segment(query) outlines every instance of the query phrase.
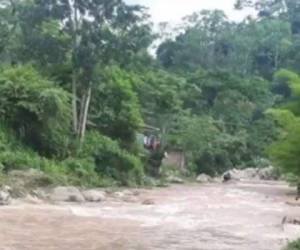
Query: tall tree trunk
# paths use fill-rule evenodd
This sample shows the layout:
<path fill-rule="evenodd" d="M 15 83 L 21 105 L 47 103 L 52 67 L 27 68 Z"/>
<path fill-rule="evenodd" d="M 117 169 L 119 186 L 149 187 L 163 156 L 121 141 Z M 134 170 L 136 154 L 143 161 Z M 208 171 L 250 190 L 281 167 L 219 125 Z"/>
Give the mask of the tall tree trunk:
<path fill-rule="evenodd" d="M 84 98 L 83 99 L 83 108 L 80 115 L 81 116 L 80 127 L 79 135 L 80 139 L 80 144 L 82 144 L 84 140 L 85 136 L 87 123 L 88 115 L 90 104 L 92 91 L 91 86 L 89 86 Z"/>
<path fill-rule="evenodd" d="M 286 0 L 281 0 L 281 2 L 283 7 L 283 11 L 287 13 L 289 16 L 289 10 L 288 5 Z"/>
<path fill-rule="evenodd" d="M 277 46 L 276 49 L 275 56 L 274 61 L 275 59 L 274 65 L 275 63 L 274 67 L 276 72 L 279 68 L 279 56 L 280 58 L 279 51 L 279 46 Z"/>
<path fill-rule="evenodd" d="M 250 55 L 247 53 L 245 58 L 245 62 L 244 65 L 245 65 L 243 70 L 243 74 L 246 75 L 251 72 L 251 69 L 249 69 L 249 59 Z"/>
<path fill-rule="evenodd" d="M 69 19 L 71 25 L 72 33 L 72 85 L 72 101 L 73 129 L 75 134 L 78 135 L 78 120 L 77 93 L 77 70 L 76 63 L 77 57 L 78 37 L 77 33 L 78 27 L 78 10 L 77 1 L 75 0 L 72 3 L 72 0 L 68 0 L 70 14 Z"/>
<path fill-rule="evenodd" d="M 78 120 L 77 103 L 77 79 L 76 72 L 77 71 L 73 70 L 72 77 L 72 103 L 73 121 L 73 129 L 75 134 L 77 134 L 78 126 Z"/>
<path fill-rule="evenodd" d="M 88 95 L 86 91 L 82 96 L 80 103 L 80 105 L 78 121 L 77 134 L 79 138 L 82 130 L 82 128 L 84 117 L 84 113 L 87 97 Z"/>

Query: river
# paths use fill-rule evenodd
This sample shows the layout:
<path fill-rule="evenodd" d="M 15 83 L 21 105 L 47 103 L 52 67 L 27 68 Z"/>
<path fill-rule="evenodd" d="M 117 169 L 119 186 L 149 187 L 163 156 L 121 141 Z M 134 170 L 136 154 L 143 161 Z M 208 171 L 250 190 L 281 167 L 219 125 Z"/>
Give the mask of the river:
<path fill-rule="evenodd" d="M 296 218 L 300 218 L 300 207 L 287 205 L 286 200 L 293 191 L 285 183 L 275 182 L 243 183 L 199 185 L 180 185 L 167 188 L 160 188 L 149 190 L 141 190 L 136 202 L 113 201 L 109 200 L 98 204 L 65 204 L 55 205 L 43 204 L 33 205 L 20 203 L 12 206 L 0 208 L 0 250 L 7 250 L 281 250 L 284 245 L 300 236 L 300 227 L 292 224 L 281 225 L 282 220 L 285 216 Z M 141 201 L 146 199 L 154 202 L 144 206 Z"/>

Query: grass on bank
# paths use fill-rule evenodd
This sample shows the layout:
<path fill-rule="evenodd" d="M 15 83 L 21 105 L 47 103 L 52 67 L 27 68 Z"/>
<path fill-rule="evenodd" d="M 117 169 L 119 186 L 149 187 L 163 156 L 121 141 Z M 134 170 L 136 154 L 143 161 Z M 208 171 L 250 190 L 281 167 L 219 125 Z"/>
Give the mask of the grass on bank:
<path fill-rule="evenodd" d="M 300 250 L 300 240 L 297 240 L 297 241 L 291 243 L 283 250 Z"/>

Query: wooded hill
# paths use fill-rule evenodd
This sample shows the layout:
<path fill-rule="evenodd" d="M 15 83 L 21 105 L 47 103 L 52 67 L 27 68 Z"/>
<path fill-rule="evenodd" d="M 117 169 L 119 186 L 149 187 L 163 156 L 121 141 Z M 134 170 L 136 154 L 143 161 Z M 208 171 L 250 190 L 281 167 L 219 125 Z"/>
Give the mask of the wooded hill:
<path fill-rule="evenodd" d="M 171 33 L 176 35 L 171 39 L 163 24 L 160 34 L 155 33 L 146 10 L 143 6 L 131 6 L 120 0 L 0 0 L 0 6 L 0 169 L 4 177 L 10 170 L 34 168 L 44 171 L 49 177 L 49 182 L 90 186 L 100 186 L 114 183 L 120 185 L 133 185 L 147 182 L 145 175 L 156 174 L 165 150 L 179 149 L 185 152 L 190 174 L 205 173 L 215 175 L 233 167 L 264 167 L 272 163 L 299 176 L 300 172 L 300 79 L 298 75 L 300 70 L 300 2 L 292 0 L 237 1 L 236 8 L 241 9 L 245 7 L 256 8 L 258 14 L 257 18 L 250 17 L 238 23 L 229 20 L 221 10 L 196 12 L 183 19 L 179 29 L 175 28 Z M 160 129 L 161 149 L 150 153 L 137 142 L 137 133 L 142 133 L 146 124 Z M 157 50 L 155 58 L 148 52 L 155 39 L 162 41 Z"/>

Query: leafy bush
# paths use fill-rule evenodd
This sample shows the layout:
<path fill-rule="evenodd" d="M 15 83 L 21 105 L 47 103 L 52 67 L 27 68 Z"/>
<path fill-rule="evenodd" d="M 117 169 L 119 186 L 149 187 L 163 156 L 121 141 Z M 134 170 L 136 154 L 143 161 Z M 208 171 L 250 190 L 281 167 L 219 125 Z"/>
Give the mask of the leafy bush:
<path fill-rule="evenodd" d="M 136 80 L 133 75 L 120 69 L 119 67 L 111 66 L 104 69 L 100 68 L 97 74 L 101 75 L 102 83 L 97 86 L 93 92 L 91 110 L 92 121 L 95 123 L 102 133 L 114 139 L 120 140 L 120 141 L 124 147 L 129 148 L 135 142 L 136 132 L 140 127 L 143 122 L 141 116 L 140 106 L 137 95 L 133 90 L 133 85 Z"/>
<path fill-rule="evenodd" d="M 17 66 L 19 67 L 5 68 L 0 71 L 0 116 L 1 120 L 6 121 L 7 125 L 14 130 L 16 135 L 25 143 L 34 149 L 46 155 L 50 155 L 54 154 L 59 156 L 65 153 L 66 144 L 68 141 L 66 138 L 70 130 L 71 113 L 70 106 L 70 95 L 62 89 L 57 87 L 51 82 L 43 78 L 39 73 L 29 66 Z"/>
<path fill-rule="evenodd" d="M 76 159 L 70 158 L 60 162 L 53 160 L 46 159 L 31 151 L 27 151 L 6 151 L 0 153 L 0 172 L 4 173 L 8 173 L 14 170 L 20 170 L 25 171 L 29 169 L 33 169 L 42 170 L 49 179 L 49 183 L 64 185 L 68 185 L 85 186 L 87 187 L 94 186 L 92 187 L 104 185 L 104 178 L 95 171 L 95 166 L 94 162 L 90 159 Z M 113 181 L 110 182 L 113 184 Z"/>
<path fill-rule="evenodd" d="M 12 170 L 24 170 L 32 168 L 37 169 L 41 169 L 41 158 L 36 154 L 32 152 L 28 151 L 15 151 L 17 152 L 9 151 L 5 151 L 0 153 L 0 160 L 1 164 L 4 168 L 2 169 L 6 172 L 8 172 Z"/>
<path fill-rule="evenodd" d="M 86 142 L 76 158 L 70 157 L 61 161 L 53 159 L 52 160 L 41 156 L 28 147 L 19 142 L 13 135 L 13 131 L 9 131 L 3 124 L 0 128 L 0 173 L 7 173 L 14 170 L 22 170 L 35 169 L 43 171 L 50 178 L 52 183 L 67 185 L 71 185 L 86 186 L 90 187 L 94 186 L 117 185 L 128 185 L 141 184 L 143 179 L 143 166 L 139 159 L 119 147 L 118 143 L 106 137 L 94 132 L 88 133 Z"/>
<path fill-rule="evenodd" d="M 96 132 L 89 132 L 86 137 L 85 142 L 79 154 L 79 158 L 84 158 L 93 157 L 95 165 L 95 171 L 99 174 L 111 177 L 116 180 L 120 182 L 121 185 L 141 184 L 142 179 L 144 174 L 143 170 L 143 166 L 140 160 L 136 157 L 130 154 L 126 151 L 120 148 L 118 143 Z"/>
<path fill-rule="evenodd" d="M 272 165 L 270 160 L 268 159 L 258 157 L 256 158 L 253 157 L 253 158 L 249 163 L 247 166 L 251 166 L 257 168 L 266 168 Z"/>
<path fill-rule="evenodd" d="M 290 72 L 286 70 L 282 70 L 276 74 L 276 80 L 283 83 L 287 85 L 291 91 L 291 97 L 278 109 L 274 109 L 267 111 L 281 127 L 281 131 L 280 136 L 276 142 L 272 144 L 268 150 L 268 152 L 271 158 L 284 172 L 288 173 L 292 173 L 300 179 L 300 116 L 299 112 L 300 102 L 300 78 L 296 73 Z"/>
<path fill-rule="evenodd" d="M 285 250 L 300 250 L 300 240 L 293 242 L 288 245 L 286 249 L 285 247 Z"/>
<path fill-rule="evenodd" d="M 246 135 L 242 132 L 232 135 L 223 131 L 222 127 L 222 123 L 216 121 L 212 118 L 208 116 L 203 116 L 191 117 L 187 116 L 179 122 L 178 127 L 174 135 L 170 136 L 174 143 L 173 146 L 183 149 L 186 154 L 188 165 L 190 171 L 198 174 L 201 173 L 205 173 L 211 175 L 219 174 L 230 168 L 237 166 L 240 166 L 244 154 L 246 150 Z"/>
<path fill-rule="evenodd" d="M 300 158 L 300 119 L 287 111 L 281 111 L 275 110 L 277 111 L 272 111 L 272 114 L 278 121 L 282 126 L 282 132 L 280 137 L 278 141 L 271 145 L 268 151 L 273 161 L 281 167 L 285 172 L 289 173 L 293 173 L 300 177 L 300 170 L 299 166 Z"/>
<path fill-rule="evenodd" d="M 78 159 L 74 158 L 68 158 L 59 164 L 65 171 L 68 178 L 68 182 L 73 184 L 71 185 L 90 187 L 114 186 L 117 185 L 117 181 L 107 176 L 105 176 L 97 172 L 95 162 L 93 158 Z"/>
<path fill-rule="evenodd" d="M 13 136 L 13 132 L 8 129 L 4 124 L 0 122 L 0 151 L 4 151 L 9 149 L 14 145 L 15 147 L 18 143 L 14 135 Z"/>

